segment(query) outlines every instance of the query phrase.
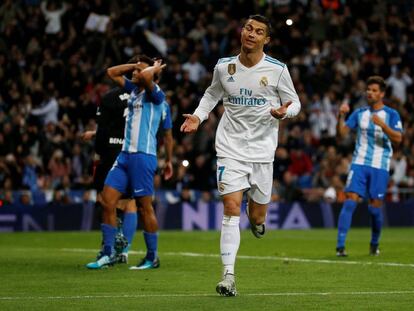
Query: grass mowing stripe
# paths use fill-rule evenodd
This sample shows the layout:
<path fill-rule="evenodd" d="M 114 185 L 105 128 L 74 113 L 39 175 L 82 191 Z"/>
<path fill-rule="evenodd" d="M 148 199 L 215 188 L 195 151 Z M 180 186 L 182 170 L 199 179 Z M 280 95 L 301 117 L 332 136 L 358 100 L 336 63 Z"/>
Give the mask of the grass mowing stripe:
<path fill-rule="evenodd" d="M 67 299 L 71 300 L 84 299 L 108 299 L 129 298 L 164 297 L 168 298 L 199 297 L 217 297 L 217 294 L 187 293 L 183 294 L 148 294 L 126 295 L 88 295 L 80 296 L 82 295 L 74 296 L 39 296 L 37 297 L 31 296 L 17 297 L 19 296 L 11 297 L 0 297 L 0 300 L 60 300 Z M 414 291 L 384 291 L 362 292 L 352 291 L 354 292 L 288 292 L 266 293 L 244 293 L 243 296 L 336 296 L 345 295 L 349 296 L 360 295 L 367 295 L 371 296 L 382 295 L 414 295 Z"/>
<path fill-rule="evenodd" d="M 272 260 L 288 262 L 290 261 L 294 262 L 311 263 L 334 264 L 357 265 L 373 265 L 395 267 L 405 267 L 414 268 L 414 264 L 410 264 L 387 262 L 380 262 L 360 261 L 338 260 L 311 259 L 301 258 L 282 257 L 270 256 L 256 256 L 238 255 L 237 258 L 240 259 L 265 260 Z M 195 253 L 189 252 L 160 252 L 159 254 L 170 256 L 200 257 L 212 257 L 216 258 L 220 255 L 216 254 Z M 60 250 L 67 252 L 79 252 L 83 253 L 88 252 L 93 252 L 97 253 L 99 250 L 95 249 L 69 248 L 63 248 Z M 145 252 L 141 251 L 130 251 L 131 254 L 145 254 Z"/>

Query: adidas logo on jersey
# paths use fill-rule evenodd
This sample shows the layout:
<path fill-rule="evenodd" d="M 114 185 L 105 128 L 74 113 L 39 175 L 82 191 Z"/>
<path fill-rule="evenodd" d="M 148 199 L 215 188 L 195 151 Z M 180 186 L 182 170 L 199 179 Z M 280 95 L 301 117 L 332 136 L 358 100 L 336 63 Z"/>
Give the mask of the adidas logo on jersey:
<path fill-rule="evenodd" d="M 227 79 L 227 82 L 235 82 L 234 78 L 231 76 Z"/>

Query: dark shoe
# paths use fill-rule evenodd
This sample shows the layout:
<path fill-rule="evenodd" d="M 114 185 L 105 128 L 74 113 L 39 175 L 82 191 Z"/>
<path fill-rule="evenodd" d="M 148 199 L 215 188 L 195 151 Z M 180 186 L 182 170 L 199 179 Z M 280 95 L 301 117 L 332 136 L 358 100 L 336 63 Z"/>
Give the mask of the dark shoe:
<path fill-rule="evenodd" d="M 249 220 L 251 230 L 253 234 L 256 238 L 261 238 L 264 236 L 265 232 L 265 223 L 257 225 L 250 220 L 249 213 L 249 207 L 247 204 L 246 210 L 246 214 Z"/>
<path fill-rule="evenodd" d="M 374 256 L 379 256 L 380 252 L 378 245 L 370 245 L 369 255 Z"/>
<path fill-rule="evenodd" d="M 336 248 L 336 256 L 339 257 L 346 257 L 348 256 L 346 252 L 345 253 L 345 248 L 343 247 L 339 248 Z"/>

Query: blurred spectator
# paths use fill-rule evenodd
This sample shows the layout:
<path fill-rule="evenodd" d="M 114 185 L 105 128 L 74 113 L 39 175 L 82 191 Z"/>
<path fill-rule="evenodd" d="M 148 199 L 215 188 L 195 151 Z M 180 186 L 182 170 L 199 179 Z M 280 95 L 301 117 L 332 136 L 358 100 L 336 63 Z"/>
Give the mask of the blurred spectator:
<path fill-rule="evenodd" d="M 163 57 L 167 67 L 161 79 L 161 86 L 167 93 L 172 110 L 174 126 L 176 175 L 173 181 L 160 181 L 159 187 L 175 189 L 194 187 L 215 191 L 214 134 L 224 106 L 218 105 L 197 135 L 183 136 L 179 130 L 183 113 L 192 113 L 212 77 L 211 72 L 219 58 L 239 54 L 240 20 L 253 12 L 259 12 L 270 18 L 276 35 L 272 37 L 266 53 L 289 65 L 291 75 L 303 105 L 302 113 L 293 120 L 282 122 L 279 132 L 279 145 L 274 161 L 275 200 L 297 199 L 295 195 L 310 200 L 323 199 L 323 190 L 334 186 L 339 202 L 353 148 L 352 137 L 340 144 L 336 143 L 336 114 L 340 103 L 347 102 L 353 110 L 366 104 L 364 80 L 373 73 L 388 78 L 389 105 L 399 110 L 403 118 L 404 140 L 400 150 L 393 157 L 393 179 L 401 198 L 402 191 L 411 191 L 414 184 L 414 89 L 411 75 L 414 71 L 414 7 L 411 0 L 392 1 L 378 0 L 373 7 L 368 1 L 232 1 L 182 0 L 179 7 L 172 0 L 154 1 L 74 0 L 20 1 L 5 0 L 0 3 L 0 188 L 6 191 L 35 186 L 34 178 L 41 191 L 51 191 L 63 182 L 66 188 L 88 188 L 93 144 L 78 142 L 77 135 L 87 129 L 95 130 L 95 113 L 103 95 L 111 86 L 105 75 L 105 68 L 126 61 L 134 54 L 145 53 L 158 58 L 161 54 L 142 32 L 147 30 L 166 41 L 167 55 Z M 106 24 L 88 31 L 87 20 L 93 13 Z M 281 16 L 290 16 L 294 24 L 287 26 Z M 35 163 L 35 168 L 27 163 L 29 154 Z M 207 177 L 203 179 L 197 175 L 200 169 Z M 299 147 L 292 148 L 292 141 L 298 142 Z M 182 161 L 187 160 L 190 166 L 184 167 Z M 297 190 L 304 186 L 313 188 Z"/>
<path fill-rule="evenodd" d="M 391 89 L 391 94 L 403 104 L 406 104 L 407 98 L 407 88 L 413 83 L 412 79 L 407 72 L 409 71 L 407 70 L 403 70 L 405 71 L 398 70 L 396 73 L 391 75 L 386 81 L 387 85 L 392 88 Z"/>
<path fill-rule="evenodd" d="M 58 117 L 59 107 L 57 101 L 54 97 L 45 97 L 45 98 L 42 102 L 40 107 L 31 110 L 31 114 L 40 118 L 41 124 L 49 124 L 47 123 L 57 124 L 58 122 Z"/>
<path fill-rule="evenodd" d="M 199 58 L 197 52 L 193 52 L 195 53 L 192 53 L 188 61 L 181 66 L 183 70 L 188 72 L 189 74 L 189 80 L 193 82 L 194 83 L 198 83 L 206 74 L 206 70 L 204 66 L 199 62 Z"/>
<path fill-rule="evenodd" d="M 59 33 L 62 29 L 61 20 L 62 15 L 64 14 L 67 8 L 66 2 L 62 2 L 60 7 L 58 7 L 56 1 L 54 0 L 49 0 L 47 1 L 42 1 L 40 5 L 41 10 L 44 15 L 47 22 L 47 24 L 45 29 L 45 33 L 48 34 L 55 34 Z"/>
<path fill-rule="evenodd" d="M 398 186 L 402 181 L 406 179 L 407 163 L 406 158 L 402 152 L 401 150 L 397 149 L 394 153 L 390 163 L 391 178 L 395 183 Z"/>

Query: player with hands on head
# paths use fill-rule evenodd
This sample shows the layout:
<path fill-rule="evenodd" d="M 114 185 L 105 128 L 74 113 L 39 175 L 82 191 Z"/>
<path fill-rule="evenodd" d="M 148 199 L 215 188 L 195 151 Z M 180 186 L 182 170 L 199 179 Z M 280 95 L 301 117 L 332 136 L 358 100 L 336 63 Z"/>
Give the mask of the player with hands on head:
<path fill-rule="evenodd" d="M 144 55 L 138 55 L 135 63 L 118 65 L 108 68 L 107 73 L 110 78 L 130 94 L 128 101 L 125 125 L 124 138 L 122 149 L 106 178 L 101 197 L 101 203 L 103 207 L 103 218 L 101 227 L 103 240 L 102 256 L 94 262 L 87 264 L 88 269 L 99 269 L 113 264 L 115 260 L 114 255 L 114 247 L 117 223 L 115 209 L 122 195 L 130 191 L 135 200 L 138 209 L 143 219 L 144 231 L 144 236 L 147 248 L 147 255 L 138 265 L 130 268 L 140 270 L 160 267 L 157 254 L 158 248 L 158 226 L 152 203 L 152 196 L 154 192 L 154 177 L 157 167 L 157 141 L 156 136 L 160 123 L 164 122 L 166 153 L 166 166 L 164 170 L 164 177 L 168 179 L 172 176 L 172 149 L 173 141 L 171 132 L 172 124 L 164 93 L 155 82 L 165 66 L 161 60 L 154 60 Z M 123 76 L 128 72 L 132 72 L 131 81 Z"/>

